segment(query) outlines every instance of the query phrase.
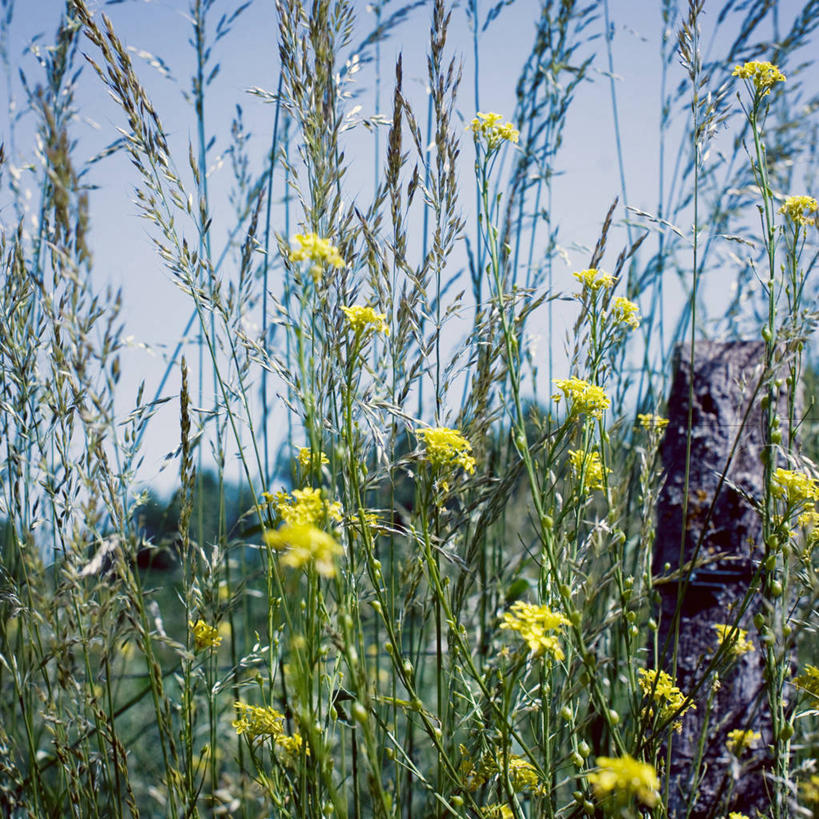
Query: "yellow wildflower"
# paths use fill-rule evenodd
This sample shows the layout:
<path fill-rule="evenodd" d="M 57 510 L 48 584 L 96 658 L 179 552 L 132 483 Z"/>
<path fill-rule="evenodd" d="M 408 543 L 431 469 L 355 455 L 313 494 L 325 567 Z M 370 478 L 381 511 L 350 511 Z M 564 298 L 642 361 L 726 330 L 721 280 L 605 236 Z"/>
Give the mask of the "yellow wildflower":
<path fill-rule="evenodd" d="M 314 565 L 317 572 L 324 577 L 333 577 L 336 573 L 335 558 L 343 554 L 343 550 L 331 535 L 309 524 L 286 524 L 277 530 L 264 532 L 264 539 L 269 546 L 278 551 L 284 551 L 280 562 L 286 567 L 298 569 L 310 564 Z"/>
<path fill-rule="evenodd" d="M 604 489 L 604 474 L 600 454 L 595 451 L 587 453 L 581 449 L 569 452 L 569 457 L 575 479 L 579 481 L 582 475 L 583 481 L 581 491 Z M 606 468 L 606 474 L 612 471 Z"/>
<path fill-rule="evenodd" d="M 385 321 L 386 315 L 382 313 L 376 313 L 372 307 L 355 305 L 351 307 L 343 306 L 341 308 L 345 315 L 351 328 L 356 335 L 366 336 L 373 332 L 382 332 L 389 337 L 389 328 Z"/>
<path fill-rule="evenodd" d="M 802 690 L 819 700 L 819 668 L 811 665 L 805 665 L 805 673 L 794 678 L 794 684 L 798 689 Z"/>
<path fill-rule="evenodd" d="M 626 298 L 618 296 L 613 301 L 610 317 L 615 323 L 626 325 L 634 329 L 638 328 L 640 324 L 639 310 L 638 305 Z"/>
<path fill-rule="evenodd" d="M 504 141 L 518 143 L 519 137 L 519 131 L 513 127 L 511 123 L 503 121 L 502 115 L 495 113 L 486 113 L 478 112 L 477 116 L 471 122 L 467 128 L 473 132 L 476 139 L 483 140 L 486 144 L 487 153 L 493 153 Z"/>
<path fill-rule="evenodd" d="M 800 790 L 802 798 L 806 805 L 814 807 L 819 807 L 819 775 L 813 774 L 809 779 L 805 780 L 800 783 Z"/>
<path fill-rule="evenodd" d="M 570 406 L 568 410 L 570 414 L 587 414 L 597 418 L 601 418 L 604 410 L 610 406 L 610 400 L 603 389 L 584 380 L 573 376 L 568 379 L 556 379 L 552 381 L 563 394 L 555 394 L 551 397 L 557 402 L 564 396 Z"/>
<path fill-rule="evenodd" d="M 734 659 L 738 658 L 744 654 L 755 650 L 753 643 L 748 640 L 746 630 L 726 624 L 713 624 L 713 628 L 717 631 L 717 637 L 718 645 L 721 647 L 726 640 L 730 640 L 729 653 Z"/>
<path fill-rule="evenodd" d="M 637 415 L 637 420 L 644 430 L 649 431 L 658 431 L 663 429 L 668 425 L 669 421 L 668 419 L 658 415 L 652 414 L 645 414 L 641 413 Z"/>
<path fill-rule="evenodd" d="M 601 288 L 609 289 L 614 286 L 616 279 L 610 274 L 599 270 L 595 268 L 592 268 L 573 273 L 573 276 L 583 285 L 584 289 L 594 292 Z"/>
<path fill-rule="evenodd" d="M 815 198 L 806 195 L 788 196 L 784 203 L 779 209 L 779 213 L 784 214 L 796 224 L 804 226 L 816 224 L 816 216 L 811 216 L 808 214 L 815 214 L 819 208 L 819 204 Z"/>
<path fill-rule="evenodd" d="M 786 78 L 775 65 L 766 61 L 750 61 L 741 66 L 737 65 L 731 75 L 747 80 L 753 84 L 755 93 L 761 97 L 767 95 L 772 87 L 778 82 L 784 82 Z"/>
<path fill-rule="evenodd" d="M 209 625 L 204 620 L 200 619 L 195 623 L 189 621 L 189 626 L 193 632 L 195 649 L 200 650 L 204 648 L 218 647 L 222 641 L 217 628 Z"/>
<path fill-rule="evenodd" d="M 657 804 L 659 781 L 654 767 L 650 764 L 638 761 L 627 754 L 620 758 L 597 757 L 597 771 L 588 774 L 588 779 L 594 789 L 595 795 L 599 800 L 611 798 L 619 804 L 625 805 L 634 797 L 648 807 L 652 807 Z"/>
<path fill-rule="evenodd" d="M 644 695 L 652 698 L 659 707 L 659 719 L 663 722 L 676 716 L 680 718 L 690 709 L 695 709 L 695 705 L 690 702 L 683 707 L 686 698 L 679 688 L 673 684 L 673 680 L 665 671 L 650 669 L 640 669 L 638 673 L 639 677 L 638 683 Z M 682 728 L 681 719 L 677 719 L 672 727 L 679 733 Z M 651 718 L 654 714 L 654 707 L 648 707 L 647 712 Z"/>
<path fill-rule="evenodd" d="M 310 269 L 314 282 L 318 283 L 324 264 L 334 268 L 343 268 L 345 263 L 337 247 L 331 243 L 328 239 L 319 237 L 315 232 L 307 234 L 296 234 L 293 239 L 290 255 L 290 262 L 310 261 L 313 263 Z"/>
<path fill-rule="evenodd" d="M 425 458 L 434 469 L 456 466 L 460 466 L 468 473 L 473 473 L 475 469 L 475 461 L 471 453 L 471 446 L 459 431 L 443 427 L 425 428 L 417 430 L 416 435 L 425 442 Z"/>
<path fill-rule="evenodd" d="M 299 465 L 304 469 L 310 469 L 313 459 L 312 450 L 308 447 L 300 447 L 297 458 Z M 329 459 L 322 451 L 317 454 L 317 460 L 321 466 L 329 464 Z"/>
<path fill-rule="evenodd" d="M 234 705 L 237 711 L 237 718 L 232 724 L 238 735 L 246 735 L 250 740 L 263 739 L 272 739 L 275 745 L 283 750 L 289 759 L 297 755 L 303 746 L 302 737 L 297 732 L 289 736 L 284 729 L 284 715 L 272 707 L 259 707 L 236 701 Z"/>
<path fill-rule="evenodd" d="M 726 742 L 726 747 L 728 751 L 738 758 L 758 740 L 762 738 L 760 733 L 752 730 L 746 730 L 736 729 L 728 732 L 728 738 Z"/>
<path fill-rule="evenodd" d="M 330 502 L 325 499 L 321 490 L 316 488 L 306 487 L 306 488 L 293 490 L 292 494 L 281 491 L 272 496 L 268 493 L 264 494 L 265 499 L 272 503 L 276 512 L 285 524 L 299 525 L 309 524 L 315 526 L 321 526 L 328 519 L 338 523 L 342 522 L 341 506 L 339 502 Z"/>
<path fill-rule="evenodd" d="M 733 811 L 728 814 L 727 819 L 750 819 L 746 814 L 739 812 Z"/>
<path fill-rule="evenodd" d="M 819 500 L 819 491 L 816 480 L 806 474 L 784 469 L 779 467 L 773 475 L 772 494 L 776 497 L 785 499 L 788 504 L 793 505 L 808 501 L 814 502 Z"/>
<path fill-rule="evenodd" d="M 500 628 L 518 632 L 534 655 L 540 656 L 548 652 L 555 660 L 560 661 L 565 657 L 560 645 L 557 636 L 548 632 L 558 631 L 562 626 L 569 624 L 569 620 L 560 613 L 552 612 L 546 605 L 537 605 L 519 601 L 512 604 L 511 609 L 503 614 Z"/>
<path fill-rule="evenodd" d="M 481 808 L 481 816 L 485 819 L 514 819 L 514 813 L 508 804 L 497 803 L 492 805 L 486 806 Z"/>

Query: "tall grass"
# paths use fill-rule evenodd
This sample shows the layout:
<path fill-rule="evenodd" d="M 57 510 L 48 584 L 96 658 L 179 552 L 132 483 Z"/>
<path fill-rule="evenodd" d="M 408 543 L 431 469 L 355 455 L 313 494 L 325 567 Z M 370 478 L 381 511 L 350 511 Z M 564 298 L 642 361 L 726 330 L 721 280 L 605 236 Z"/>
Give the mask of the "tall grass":
<path fill-rule="evenodd" d="M 816 31 L 815 2 L 785 21 L 775 5 L 730 3 L 706 17 L 701 0 L 658 8 L 667 32 L 661 44 L 660 157 L 656 214 L 630 207 L 621 134 L 612 134 L 624 171 L 598 237 L 571 237 L 594 246 L 587 263 L 560 286 L 561 228 L 555 189 L 574 101 L 598 69 L 614 75 L 614 4 L 541 1 L 510 120 L 475 112 L 462 98 L 463 62 L 450 31 L 464 12 L 472 35 L 471 95 L 480 100 L 481 38 L 510 4 L 376 3 L 374 29 L 362 37 L 352 2 L 277 0 L 279 71 L 275 92 L 253 89 L 270 107 L 270 140 L 256 163 L 241 107 L 232 112 L 230 207 L 218 207 L 208 183 L 214 132 L 209 86 L 247 6 L 192 0 L 191 142 L 177 155 L 127 49 L 109 20 L 70 0 L 36 84 L 26 79 L 27 108 L 38 124 L 36 221 L 30 230 L 13 146 L 6 164 L 14 210 L 4 228 L 1 340 L 3 546 L 0 577 L 0 806 L 10 816 L 232 815 L 396 817 L 749 816 L 760 806 L 745 796 L 748 777 L 764 777 L 765 816 L 810 816 L 819 806 L 817 751 L 817 485 L 809 458 L 811 396 L 801 394 L 815 318 L 816 202 L 786 199 L 815 178 L 815 101 L 801 97 L 799 55 Z M 682 552 L 677 566 L 654 568 L 655 507 L 663 479 L 661 414 L 675 346 L 684 341 L 692 358 L 716 318 L 723 338 L 762 337 L 766 351 L 757 388 L 764 415 L 764 461 L 759 470 L 760 556 L 739 608 L 705 655 L 689 690 L 680 690 L 677 669 L 682 601 L 694 571 L 722 556 Z M 128 153 L 138 206 L 169 279 L 188 297 L 192 316 L 154 397 L 140 396 L 125 418 L 117 413 L 123 337 L 120 297 L 95 289 L 87 173 L 115 150 Z M 160 403 L 179 401 L 178 533 L 171 544 L 145 543 L 139 525 L 139 463 Z M 115 98 L 123 137 L 84 168 L 75 159 L 76 91 L 81 79 Z M 743 646 L 759 660 L 764 688 L 756 724 L 726 725 L 715 696 L 719 682 L 739 673 Z M 387 73 L 380 46 L 410 21 L 428 26 L 427 99 L 418 106 L 405 81 L 405 57 Z M 357 163 L 345 136 L 362 71 L 375 86 L 376 162 Z M 705 712 L 687 789 L 674 772 L 675 738 Z M 727 266 L 737 282 L 725 316 L 709 315 L 702 281 Z M 779 65 L 788 80 L 763 86 L 755 74 L 733 78 L 734 65 L 764 57 Z M 226 505 L 232 464 L 237 462 L 248 507 L 231 530 Z M 164 548 L 175 558 L 171 572 L 141 570 L 139 556 Z M 679 592 L 671 622 L 660 622 L 659 587 L 674 582 Z M 373 196 L 351 201 L 349 180 L 375 173 Z M 1 55 L 10 77 L 12 3 L 6 3 Z M 564 304 L 573 312 L 564 355 L 554 354 Z M 716 795 L 697 792 L 715 759 L 721 767 Z M 547 323 L 548 348 L 536 352 L 531 342 L 533 322 Z M 217 470 L 215 500 L 204 491 L 210 466 Z M 751 730 L 725 747 L 727 731 Z M 691 414 L 684 485 L 691 465 Z"/>

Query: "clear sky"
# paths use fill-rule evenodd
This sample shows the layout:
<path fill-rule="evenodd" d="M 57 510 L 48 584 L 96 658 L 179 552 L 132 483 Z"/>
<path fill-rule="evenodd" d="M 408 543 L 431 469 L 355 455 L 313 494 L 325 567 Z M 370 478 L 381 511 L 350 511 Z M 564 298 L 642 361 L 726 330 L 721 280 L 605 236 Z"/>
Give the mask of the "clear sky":
<path fill-rule="evenodd" d="M 559 288 L 571 290 L 570 272 L 585 266 L 609 203 L 622 192 L 618 168 L 608 59 L 603 34 L 609 30 L 628 203 L 647 212 L 656 212 L 658 201 L 660 90 L 660 46 L 664 36 L 674 41 L 676 30 L 664 30 L 660 0 L 600 0 L 577 56 L 597 55 L 588 79 L 579 88 L 568 116 L 563 147 L 557 159 L 552 207 L 560 222 Z M 132 195 L 137 174 L 122 151 L 94 166 L 90 172 L 95 282 L 122 288 L 131 353 L 123 360 L 123 410 L 133 402 L 139 380 L 146 379 L 146 397 L 154 392 L 164 368 L 164 358 L 178 340 L 192 309 L 188 298 L 178 291 L 152 250 L 149 227 L 138 218 Z M 278 74 L 277 27 L 273 0 L 255 0 L 236 22 L 230 33 L 213 47 L 220 71 L 209 89 L 205 113 L 207 133 L 214 138 L 209 170 L 216 255 L 221 251 L 231 221 L 228 194 L 234 182 L 227 150 L 237 103 L 242 106 L 253 176 L 260 172 L 271 139 L 274 107 L 247 92 L 253 86 L 275 91 Z M 195 65 L 187 0 L 126 0 L 112 4 L 88 3 L 109 15 L 118 34 L 133 50 L 136 69 L 154 101 L 181 169 L 186 167 L 188 141 L 196 138 L 194 112 L 184 97 Z M 38 180 L 31 114 L 24 114 L 10 130 L 9 93 L 18 113 L 26 107 L 16 70 L 21 67 L 32 86 L 43 80 L 36 53 L 52 41 L 63 3 L 58 0 L 16 0 L 5 40 L 12 75 L 0 84 L 0 135 L 34 202 Z M 505 7 L 479 39 L 478 88 L 480 109 L 513 115 L 516 82 L 532 44 L 540 1 L 519 0 Z M 381 92 L 378 104 L 373 93 L 376 64 L 365 64 L 356 76 L 362 119 L 390 109 L 394 60 L 403 52 L 405 84 L 420 120 L 425 114 L 426 62 L 431 3 L 413 10 L 381 48 Z M 78 119 L 72 129 L 78 157 L 88 158 L 115 139 L 125 120 L 87 66 L 77 86 Z M 456 108 L 465 125 L 475 113 L 475 68 L 470 27 L 463 3 L 454 3 L 449 53 L 463 58 L 463 80 Z M 156 417 L 146 442 L 143 478 L 168 488 L 175 480 L 175 466 L 158 476 L 161 456 L 177 446 L 177 407 L 173 401 Z M 354 168 L 346 183 L 346 195 L 366 202 L 372 190 L 375 136 L 360 124 L 347 137 Z M 714 39 L 718 4 L 707 3 L 703 22 L 707 56 L 717 57 L 731 41 L 731 17 Z M 475 235 L 471 141 L 466 134 L 462 146 L 463 209 L 469 235 Z M 359 0 L 355 43 L 374 27 L 374 14 L 369 3 Z M 235 0 L 215 0 L 211 14 L 211 36 L 220 17 L 238 8 Z M 792 0 L 778 4 L 782 28 L 805 4 Z M 9 230 L 14 212 L 5 183 L 0 193 L 5 230 Z M 684 73 L 675 59 L 669 79 L 670 87 L 683 80 Z M 570 317 L 563 315 L 553 331 L 559 345 Z M 625 235 L 622 229 L 612 241 L 611 265 Z M 478 0 L 481 21 L 496 3 Z M 385 16 L 402 5 L 394 0 L 385 6 Z M 167 390 L 177 392 L 179 378 L 175 374 Z M 380 148 L 383 153 L 387 128 L 381 129 Z M 669 298 L 679 298 L 682 291 L 670 289 Z M 815 79 L 805 95 L 816 94 Z"/>

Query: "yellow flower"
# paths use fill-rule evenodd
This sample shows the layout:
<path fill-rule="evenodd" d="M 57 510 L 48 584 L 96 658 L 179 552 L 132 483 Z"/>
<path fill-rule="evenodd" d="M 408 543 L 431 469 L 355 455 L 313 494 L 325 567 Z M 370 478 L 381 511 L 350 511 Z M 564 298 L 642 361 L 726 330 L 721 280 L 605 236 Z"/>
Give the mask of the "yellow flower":
<path fill-rule="evenodd" d="M 809 214 L 815 214 L 819 208 L 819 204 L 815 198 L 805 195 L 787 197 L 784 203 L 779 209 L 779 213 L 784 214 L 796 224 L 804 226 L 816 224 L 816 216 L 809 216 Z"/>
<path fill-rule="evenodd" d="M 512 604 L 511 609 L 503 614 L 500 628 L 518 632 L 534 655 L 540 656 L 548 652 L 555 660 L 560 661 L 565 657 L 556 635 L 548 633 L 559 630 L 563 626 L 569 624 L 569 620 L 560 613 L 553 612 L 546 606 L 541 606 L 520 601 Z"/>
<path fill-rule="evenodd" d="M 584 289 L 594 292 L 601 288 L 609 289 L 614 286 L 616 279 L 611 275 L 595 268 L 591 268 L 574 273 L 573 276 L 583 285 Z"/>
<path fill-rule="evenodd" d="M 382 332 L 389 337 L 389 328 L 385 321 L 386 315 L 382 313 L 376 313 L 372 307 L 366 306 L 351 306 L 353 307 L 342 306 L 341 309 L 344 313 L 352 330 L 357 335 L 366 336 L 373 332 Z"/>
<path fill-rule="evenodd" d="M 773 475 L 772 494 L 776 497 L 785 499 L 788 504 L 793 505 L 808 501 L 814 502 L 819 500 L 819 491 L 816 480 L 808 475 L 790 470 L 778 468 Z"/>
<path fill-rule="evenodd" d="M 324 264 L 334 268 L 343 268 L 345 263 L 339 252 L 338 248 L 327 239 L 319 237 L 315 232 L 307 234 L 296 234 L 293 239 L 289 258 L 291 262 L 311 261 L 313 263 L 310 269 L 314 282 L 318 283 Z"/>
<path fill-rule="evenodd" d="M 200 650 L 204 648 L 218 647 L 222 641 L 222 637 L 219 635 L 218 628 L 208 625 L 204 620 L 200 619 L 195 623 L 189 621 L 189 626 L 193 632 L 195 649 Z"/>
<path fill-rule="evenodd" d="M 468 127 L 473 133 L 476 139 L 482 139 L 486 144 L 487 152 L 492 153 L 505 141 L 518 143 L 519 137 L 519 131 L 514 128 L 510 122 L 503 122 L 503 116 L 494 112 L 486 113 L 478 112 L 477 116 L 473 119 Z"/>
<path fill-rule="evenodd" d="M 331 535 L 309 524 L 290 524 L 286 523 L 277 530 L 264 532 L 264 539 L 269 546 L 278 551 L 284 551 L 280 562 L 286 567 L 298 569 L 310 564 L 314 565 L 317 572 L 324 577 L 334 577 L 336 572 L 335 558 L 343 554 L 343 550 Z"/>
<path fill-rule="evenodd" d="M 750 819 L 747 815 L 740 812 L 733 811 L 728 814 L 727 819 Z"/>
<path fill-rule="evenodd" d="M 416 435 L 425 442 L 425 457 L 434 469 L 459 466 L 469 473 L 473 473 L 475 469 L 475 461 L 471 453 L 472 447 L 459 431 L 443 427 L 425 428 L 417 430 Z"/>
<path fill-rule="evenodd" d="M 767 95 L 772 87 L 778 82 L 784 82 L 786 78 L 775 65 L 766 61 L 750 61 L 741 66 L 737 65 L 731 75 L 753 82 L 755 93 L 761 97 Z"/>
<path fill-rule="evenodd" d="M 588 774 L 588 780 L 592 784 L 596 797 L 601 800 L 611 797 L 620 804 L 625 804 L 635 797 L 646 806 L 653 807 L 658 801 L 659 780 L 652 764 L 637 761 L 627 754 L 620 758 L 597 757 L 597 771 Z"/>
<path fill-rule="evenodd" d="M 683 707 L 686 698 L 679 688 L 673 684 L 673 680 L 665 671 L 659 670 L 640 669 L 638 672 L 639 678 L 638 682 L 644 696 L 651 697 L 659 707 L 659 719 L 663 722 L 676 716 L 680 718 L 690 709 L 696 709 L 695 705 L 690 702 Z M 682 729 L 681 719 L 677 719 L 672 726 L 679 733 Z M 654 714 L 654 707 L 648 707 L 647 712 L 651 718 Z"/>
<path fill-rule="evenodd" d="M 744 654 L 755 650 L 754 645 L 748 639 L 746 630 L 726 624 L 712 624 L 717 633 L 717 637 L 718 645 L 721 647 L 726 640 L 730 640 L 729 653 L 734 659 L 738 658 Z"/>
<path fill-rule="evenodd" d="M 623 297 L 617 296 L 613 301 L 610 316 L 615 323 L 627 325 L 633 329 L 639 328 L 640 322 L 639 310 L 638 305 Z"/>
<path fill-rule="evenodd" d="M 819 806 L 819 775 L 814 774 L 807 780 L 800 782 L 800 789 L 802 798 L 806 805 L 815 807 Z"/>
<path fill-rule="evenodd" d="M 342 522 L 341 506 L 339 502 L 328 502 L 320 489 L 308 487 L 303 489 L 296 489 L 289 495 L 283 491 L 278 492 L 272 496 L 268 493 L 264 493 L 265 499 L 272 503 L 276 512 L 285 524 L 299 525 L 309 524 L 315 526 L 321 526 L 328 519 L 338 523 Z"/>
<path fill-rule="evenodd" d="M 564 395 L 556 394 L 551 397 L 557 402 L 564 396 L 570 404 L 569 413 L 573 415 L 578 414 L 587 414 L 598 419 L 602 417 L 603 411 L 610 406 L 610 400 L 603 389 L 574 376 L 568 379 L 556 379 L 552 381 Z"/>
<path fill-rule="evenodd" d="M 794 678 L 794 684 L 798 689 L 802 690 L 819 700 L 819 668 L 811 665 L 805 665 L 805 673 Z"/>
<path fill-rule="evenodd" d="M 485 819 L 514 819 L 514 813 L 508 804 L 497 803 L 492 805 L 486 806 L 481 808 L 481 816 Z"/>
<path fill-rule="evenodd" d="M 310 469 L 313 460 L 312 451 L 309 447 L 300 447 L 297 458 L 299 465 L 304 469 Z M 317 454 L 317 460 L 321 466 L 329 464 L 329 459 L 322 451 Z"/>
<path fill-rule="evenodd" d="M 583 476 L 583 483 L 580 491 L 604 489 L 604 474 L 600 454 L 594 450 L 586 454 L 584 450 L 569 451 L 569 457 L 575 479 L 579 481 Z M 606 468 L 606 474 L 612 471 Z"/>
<path fill-rule="evenodd" d="M 761 739 L 761 734 L 752 730 L 747 730 L 735 729 L 728 732 L 728 738 L 726 742 L 726 747 L 728 751 L 738 758 L 758 740 Z"/>
<path fill-rule="evenodd" d="M 641 413 L 637 415 L 638 421 L 642 428 L 647 431 L 662 430 L 668 425 L 669 421 L 668 419 L 658 415 L 652 414 L 645 414 Z"/>
<path fill-rule="evenodd" d="M 272 739 L 275 745 L 283 750 L 289 762 L 298 754 L 303 745 L 302 737 L 297 733 L 290 735 L 286 734 L 284 728 L 284 715 L 272 707 L 259 707 L 236 701 L 234 705 L 237 711 L 237 718 L 232 724 L 238 735 L 245 735 L 251 740 L 262 739 Z"/>

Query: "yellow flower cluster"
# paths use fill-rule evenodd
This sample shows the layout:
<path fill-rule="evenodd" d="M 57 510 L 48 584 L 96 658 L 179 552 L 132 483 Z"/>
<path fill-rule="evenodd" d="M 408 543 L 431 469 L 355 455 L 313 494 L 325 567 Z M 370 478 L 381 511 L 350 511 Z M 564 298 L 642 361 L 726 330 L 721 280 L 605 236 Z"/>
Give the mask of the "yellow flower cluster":
<path fill-rule="evenodd" d="M 572 415 L 587 414 L 599 419 L 603 413 L 610 405 L 610 400 L 603 389 L 584 380 L 573 376 L 568 379 L 556 379 L 552 381 L 563 394 L 555 394 L 551 397 L 558 403 L 563 396 L 570 405 L 568 412 Z"/>
<path fill-rule="evenodd" d="M 574 273 L 573 276 L 583 285 L 584 289 L 594 292 L 601 288 L 608 289 L 614 286 L 616 279 L 611 275 L 595 268 L 591 268 Z"/>
<path fill-rule="evenodd" d="M 611 309 L 610 317 L 615 323 L 626 325 L 634 329 L 638 328 L 640 324 L 640 318 L 638 305 L 626 298 L 618 296 L 614 298 Z"/>
<path fill-rule="evenodd" d="M 487 783 L 491 777 L 502 772 L 504 761 L 500 752 L 494 757 L 488 754 L 481 758 L 477 766 L 469 757 L 467 750 L 464 746 L 460 744 L 459 749 L 464 757 L 460 765 L 460 771 L 468 789 L 472 792 L 476 791 Z M 515 792 L 526 791 L 539 794 L 545 793 L 545 789 L 534 766 L 525 757 L 515 754 L 508 754 L 508 765 L 510 784 Z"/>
<path fill-rule="evenodd" d="M 735 729 L 728 732 L 728 738 L 726 742 L 726 747 L 729 752 L 738 758 L 758 740 L 761 739 L 761 734 L 752 730 L 747 730 Z"/>
<path fill-rule="evenodd" d="M 312 451 L 309 447 L 300 447 L 297 459 L 300 466 L 305 470 L 310 468 L 313 460 Z M 329 458 L 322 452 L 318 453 L 319 465 L 329 465 Z"/>
<path fill-rule="evenodd" d="M 775 497 L 784 499 L 790 505 L 795 505 L 805 502 L 815 502 L 819 500 L 819 487 L 816 480 L 806 474 L 784 469 L 779 467 L 773 475 L 772 492 Z"/>
<path fill-rule="evenodd" d="M 620 758 L 596 757 L 597 771 L 590 773 L 587 778 L 592 785 L 596 797 L 601 800 L 611 797 L 621 805 L 625 805 L 634 797 L 648 807 L 656 806 L 659 796 L 658 791 L 660 783 L 655 770 L 651 764 L 638 761 L 627 754 Z"/>
<path fill-rule="evenodd" d="M 813 774 L 810 778 L 805 780 L 800 783 L 800 790 L 802 798 L 806 805 L 815 807 L 819 807 L 819 774 Z"/>
<path fill-rule="evenodd" d="M 200 619 L 195 622 L 189 622 L 189 626 L 193 634 L 195 649 L 198 650 L 205 648 L 217 647 L 221 645 L 222 640 L 217 628 L 209 625 L 204 620 Z"/>
<path fill-rule="evenodd" d="M 663 429 L 668 425 L 669 421 L 668 419 L 658 415 L 652 414 L 645 414 L 641 413 L 637 415 L 637 420 L 644 430 L 649 431 L 658 431 Z"/>
<path fill-rule="evenodd" d="M 306 234 L 296 234 L 293 239 L 289 258 L 291 262 L 297 262 L 308 261 L 312 262 L 310 272 L 314 282 L 318 285 L 324 264 L 334 268 L 343 268 L 345 263 L 337 247 L 331 243 L 328 239 L 319 237 L 315 232 Z"/>
<path fill-rule="evenodd" d="M 438 469 L 459 466 L 469 473 L 473 473 L 475 469 L 475 458 L 471 455 L 472 449 L 470 444 L 458 430 L 442 427 L 434 427 L 417 430 L 416 435 L 425 443 L 425 458 L 434 469 Z"/>
<path fill-rule="evenodd" d="M 382 332 L 389 337 L 389 328 L 385 321 L 386 317 L 384 313 L 376 313 L 372 307 L 366 306 L 342 306 L 341 309 L 344 313 L 352 330 L 359 336 L 365 336 L 372 332 Z"/>
<path fill-rule="evenodd" d="M 727 819 L 750 819 L 746 814 L 739 812 L 733 811 L 728 814 Z"/>
<path fill-rule="evenodd" d="M 265 499 L 272 503 L 276 512 L 284 523 L 292 525 L 305 525 L 322 526 L 328 519 L 338 523 L 342 522 L 341 506 L 339 502 L 328 502 L 320 489 L 305 487 L 307 488 L 293 490 L 292 494 L 281 491 L 272 496 L 268 493 L 264 494 Z"/>
<path fill-rule="evenodd" d="M 477 116 L 473 119 L 468 127 L 473 133 L 476 139 L 484 140 L 488 153 L 494 152 L 504 141 L 518 143 L 519 137 L 519 131 L 513 127 L 511 123 L 503 121 L 502 115 L 495 113 L 486 113 L 478 112 Z"/>
<path fill-rule="evenodd" d="M 796 224 L 803 226 L 812 225 L 816 225 L 816 216 L 810 216 L 810 214 L 815 214 L 819 208 L 819 204 L 815 198 L 806 195 L 788 196 L 784 203 L 779 209 L 779 213 L 784 214 Z"/>
<path fill-rule="evenodd" d="M 335 559 L 343 553 L 342 548 L 331 535 L 309 524 L 292 524 L 286 523 L 277 530 L 269 530 L 264 533 L 265 542 L 272 548 L 283 553 L 280 562 L 288 568 L 299 569 L 307 565 L 313 565 L 318 573 L 324 577 L 334 577 L 336 573 Z"/>
<path fill-rule="evenodd" d="M 481 808 L 481 816 L 485 819 L 514 819 L 514 813 L 511 807 L 507 804 L 496 803 Z"/>
<path fill-rule="evenodd" d="M 748 640 L 747 631 L 728 624 L 713 624 L 713 628 L 717 631 L 717 640 L 720 647 L 724 644 L 726 640 L 730 640 L 729 654 L 734 658 L 738 658 L 744 654 L 755 650 L 753 643 Z"/>
<path fill-rule="evenodd" d="M 639 677 L 638 683 L 644 695 L 652 698 L 659 707 L 659 720 L 665 721 L 676 715 L 680 718 L 690 709 L 695 709 L 695 705 L 690 702 L 682 708 L 686 698 L 678 687 L 674 685 L 671 677 L 665 671 L 650 669 L 640 669 L 638 673 Z M 678 733 L 682 730 L 681 718 L 672 725 Z M 653 717 L 654 713 L 653 707 L 648 707 L 648 715 Z"/>
<path fill-rule="evenodd" d="M 750 61 L 741 66 L 737 65 L 733 71 L 732 76 L 751 81 L 754 87 L 755 93 L 761 97 L 767 95 L 772 87 L 778 82 L 784 82 L 786 78 L 775 65 L 766 61 Z"/>
<path fill-rule="evenodd" d="M 811 665 L 805 665 L 805 673 L 794 678 L 794 685 L 801 690 L 802 690 L 819 700 L 819 668 Z"/>
<path fill-rule="evenodd" d="M 587 453 L 581 449 L 569 452 L 569 457 L 575 479 L 579 481 L 582 477 L 583 481 L 581 491 L 604 489 L 604 473 L 600 455 L 597 451 Z M 606 474 L 612 471 L 606 468 Z"/>
<path fill-rule="evenodd" d="M 532 604 L 517 600 L 511 607 L 510 611 L 504 612 L 500 628 L 518 632 L 534 655 L 540 656 L 546 653 L 550 654 L 555 660 L 560 661 L 564 659 L 564 654 L 556 635 L 550 633 L 558 630 L 563 626 L 569 624 L 569 620 L 561 614 L 550 610 L 548 606 Z"/>
<path fill-rule="evenodd" d="M 298 733 L 287 735 L 284 729 L 284 715 L 272 707 L 259 707 L 236 701 L 234 705 L 237 711 L 237 718 L 232 724 L 238 735 L 245 735 L 252 740 L 260 738 L 269 738 L 289 755 L 295 755 L 301 749 L 303 742 L 302 738 Z"/>

